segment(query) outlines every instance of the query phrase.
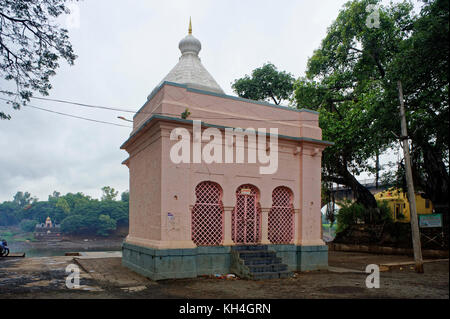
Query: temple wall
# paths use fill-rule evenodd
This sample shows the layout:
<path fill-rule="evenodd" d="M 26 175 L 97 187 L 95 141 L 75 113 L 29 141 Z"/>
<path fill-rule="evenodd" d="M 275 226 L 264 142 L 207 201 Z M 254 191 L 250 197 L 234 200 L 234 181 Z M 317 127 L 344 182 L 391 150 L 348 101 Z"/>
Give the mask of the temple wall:
<path fill-rule="evenodd" d="M 303 270 L 322 269 L 327 266 L 327 248 L 321 237 L 321 154 L 327 143 L 321 143 L 321 130 L 318 125 L 318 114 L 307 110 L 298 111 L 235 99 L 211 93 L 207 94 L 178 85 L 168 84 L 155 91 L 152 97 L 134 118 L 134 128 L 130 138 L 123 146 L 131 156 L 124 162 L 130 168 L 130 230 L 123 247 L 123 264 L 140 273 L 155 279 L 194 277 L 198 275 L 229 271 L 230 261 L 230 246 L 235 245 L 232 239 L 232 212 L 236 204 L 236 191 L 241 185 L 250 184 L 258 188 L 261 211 L 260 244 L 267 245 L 278 253 L 291 270 Z M 269 166 L 259 162 L 256 149 L 256 163 L 248 163 L 248 144 L 244 148 L 245 159 L 243 163 L 225 163 L 224 127 L 259 128 L 278 127 L 278 169 L 274 174 L 262 175 L 259 168 Z M 206 180 L 218 184 L 221 190 L 221 201 L 223 205 L 222 240 L 218 245 L 196 245 L 193 240 L 192 229 L 192 214 L 196 199 L 195 187 Z M 293 236 L 291 243 L 275 244 L 268 239 L 268 220 L 272 205 L 272 192 L 279 186 L 287 187 L 292 194 L 293 216 Z M 201 119 L 208 124 L 201 129 L 216 125 L 222 135 L 222 163 L 192 163 L 193 119 Z M 171 131 L 179 127 L 185 128 L 190 134 L 191 163 L 174 163 L 170 157 L 170 150 L 178 141 L 169 140 Z M 187 107 L 191 113 L 187 120 L 182 120 L 180 115 Z M 209 141 L 202 141 L 202 149 Z M 152 114 L 159 116 L 150 121 Z M 287 119 L 281 123 L 275 119 Z"/>
<path fill-rule="evenodd" d="M 131 241 L 142 240 L 154 240 L 158 241 L 161 240 L 161 156 L 162 145 L 159 128 L 146 132 L 141 141 L 146 141 L 132 146 L 128 165 L 130 172 L 130 192 L 129 235 L 127 240 Z"/>
<path fill-rule="evenodd" d="M 152 99 L 146 102 L 134 118 L 133 133 L 148 119 L 154 114 L 178 118 L 188 108 L 191 114 L 189 119 L 199 119 L 210 124 L 219 125 L 228 127 L 257 128 L 278 128 L 278 134 L 296 137 L 306 137 L 320 140 L 323 136 L 318 124 L 318 115 L 315 111 L 291 109 L 267 103 L 263 103 L 212 93 L 190 89 L 184 87 L 168 84 L 157 90 Z"/>

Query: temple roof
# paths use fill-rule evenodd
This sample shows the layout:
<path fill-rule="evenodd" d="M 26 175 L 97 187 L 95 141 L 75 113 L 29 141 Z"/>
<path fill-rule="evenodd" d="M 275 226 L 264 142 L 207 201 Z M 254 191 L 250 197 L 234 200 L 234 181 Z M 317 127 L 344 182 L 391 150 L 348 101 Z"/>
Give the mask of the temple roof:
<path fill-rule="evenodd" d="M 155 89 L 159 88 L 160 85 L 165 82 L 170 82 L 187 85 L 189 87 L 211 92 L 222 94 L 224 94 L 224 92 L 214 79 L 202 64 L 198 55 L 201 49 L 201 42 L 192 35 L 192 27 L 190 21 L 188 35 L 179 42 L 179 48 L 182 54 L 177 64 L 158 85 Z"/>

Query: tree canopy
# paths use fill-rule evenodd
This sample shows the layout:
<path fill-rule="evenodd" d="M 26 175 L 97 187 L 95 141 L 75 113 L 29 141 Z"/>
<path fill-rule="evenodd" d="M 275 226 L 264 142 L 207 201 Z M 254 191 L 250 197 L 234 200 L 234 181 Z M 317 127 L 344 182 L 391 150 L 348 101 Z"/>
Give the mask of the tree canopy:
<path fill-rule="evenodd" d="M 69 65 L 73 64 L 76 57 L 69 39 L 67 30 L 58 26 L 55 19 L 62 14 L 71 13 L 66 5 L 67 0 L 0 0 L 0 77 L 5 80 L 14 82 L 14 90 L 1 86 L 1 91 L 15 96 L 11 103 L 14 109 L 18 109 L 29 101 L 34 91 L 46 96 L 52 87 L 50 77 L 55 75 L 55 71 L 59 66 L 59 62 L 61 58 L 67 61 Z M 0 111 L 0 119 L 10 119 L 10 115 Z"/>
<path fill-rule="evenodd" d="M 306 76 L 298 80 L 295 85 L 295 99 L 299 107 L 308 107 L 319 111 L 324 139 L 334 141 L 335 145 L 326 149 L 323 156 L 324 166 L 323 179 L 352 187 L 357 201 L 368 207 L 376 207 L 375 198 L 354 178 L 364 171 L 373 172 L 374 168 L 370 160 L 396 143 L 400 134 L 397 85 L 398 79 L 405 83 L 405 94 L 409 129 L 414 151 L 422 153 L 414 159 L 416 165 L 432 166 L 440 175 L 434 173 L 435 180 L 448 185 L 448 79 L 443 70 L 448 68 L 448 1 L 437 0 L 425 2 L 419 15 L 414 15 L 409 1 L 383 6 L 377 0 L 354 0 L 346 4 L 330 27 L 320 47 L 308 61 Z M 371 4 L 377 12 L 377 26 L 367 23 Z M 428 176 L 423 175 L 415 182 L 428 184 L 432 169 L 423 168 Z M 447 156 L 447 168 L 443 164 Z M 428 162 L 419 158 L 429 158 Z M 436 152 L 428 151 L 434 147 Z"/>
<path fill-rule="evenodd" d="M 246 75 L 242 78 L 235 80 L 231 87 L 239 97 L 255 100 L 268 101 L 272 100 L 278 106 L 283 100 L 287 100 L 291 97 L 293 90 L 293 86 L 295 79 L 291 74 L 284 71 L 278 71 L 274 65 L 270 63 L 266 63 L 261 67 L 253 70 L 251 76 Z"/>
<path fill-rule="evenodd" d="M 59 192 L 55 192 L 45 201 L 39 201 L 31 196 L 28 192 L 17 192 L 13 201 L 6 201 L 0 204 L 0 226 L 8 226 L 19 225 L 25 230 L 31 231 L 32 225 L 45 222 L 48 215 L 54 223 L 61 224 L 61 229 L 64 234 L 85 234 L 107 236 L 119 226 L 128 225 L 129 203 L 129 192 L 123 192 L 119 201 L 114 200 L 118 193 L 111 187 L 107 186 L 102 189 L 107 189 L 110 196 L 103 196 L 101 200 L 95 199 L 81 193 L 68 193 L 62 196 Z"/>

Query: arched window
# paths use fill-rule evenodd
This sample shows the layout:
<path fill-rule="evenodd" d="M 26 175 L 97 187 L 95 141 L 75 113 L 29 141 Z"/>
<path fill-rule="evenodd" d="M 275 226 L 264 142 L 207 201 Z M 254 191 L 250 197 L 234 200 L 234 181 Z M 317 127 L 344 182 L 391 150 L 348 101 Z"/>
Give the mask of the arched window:
<path fill-rule="evenodd" d="M 274 244 L 288 244 L 292 243 L 294 235 L 294 221 L 293 196 L 292 192 L 289 188 L 282 186 L 275 188 L 272 194 L 272 199 L 273 203 L 268 218 L 268 233 L 269 241 Z"/>
<path fill-rule="evenodd" d="M 221 245 L 223 238 L 223 224 L 224 212 L 223 205 L 221 200 L 222 196 L 222 189 L 217 183 L 206 181 L 197 185 L 195 190 L 196 198 L 196 202 L 192 211 L 192 241 L 198 246 L 206 246 Z"/>
<path fill-rule="evenodd" d="M 236 243 L 242 243 L 246 244 L 251 243 L 259 243 L 261 238 L 261 208 L 259 202 L 259 191 L 255 186 L 248 184 L 239 186 L 236 192 L 236 205 L 232 214 L 232 240 Z"/>

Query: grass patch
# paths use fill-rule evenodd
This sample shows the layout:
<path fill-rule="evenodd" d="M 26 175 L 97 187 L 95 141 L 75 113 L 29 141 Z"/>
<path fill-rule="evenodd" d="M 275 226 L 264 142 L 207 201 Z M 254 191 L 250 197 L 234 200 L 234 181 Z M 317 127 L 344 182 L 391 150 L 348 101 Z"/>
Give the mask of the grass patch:
<path fill-rule="evenodd" d="M 0 239 L 4 239 L 8 242 L 17 242 L 36 241 L 34 234 L 33 232 L 27 232 L 11 230 L 0 230 Z"/>

